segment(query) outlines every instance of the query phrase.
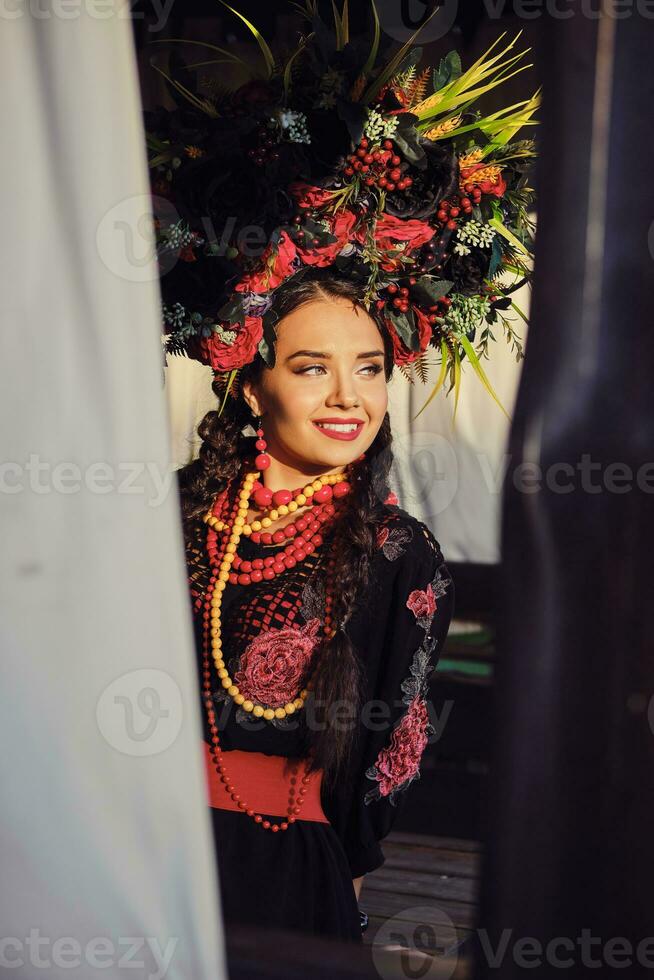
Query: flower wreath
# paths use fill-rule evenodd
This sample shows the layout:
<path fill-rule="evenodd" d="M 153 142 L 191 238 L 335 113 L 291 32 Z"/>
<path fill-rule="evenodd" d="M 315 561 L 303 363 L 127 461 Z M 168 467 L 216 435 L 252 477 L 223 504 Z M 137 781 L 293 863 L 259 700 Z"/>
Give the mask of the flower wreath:
<path fill-rule="evenodd" d="M 413 46 L 419 30 L 394 53 L 383 52 L 378 15 L 371 0 L 369 33 L 351 38 L 346 2 L 329 27 L 319 16 L 316 0 L 293 4 L 308 24 L 295 49 L 283 59 L 277 58 L 257 29 L 241 13 L 220 1 L 252 31 L 262 57 L 252 66 L 231 51 L 199 40 L 178 42 L 213 50 L 216 60 L 248 71 L 249 80 L 232 91 L 200 76 L 173 49 L 166 69 L 152 64 L 166 79 L 177 108 L 145 113 L 162 294 L 165 353 L 189 355 L 212 367 L 224 390 L 220 411 L 238 388 L 238 371 L 259 354 L 270 367 L 275 363 L 274 291 L 304 266 L 329 267 L 363 285 L 364 305 L 382 318 L 393 340 L 394 362 L 409 381 L 427 382 L 434 352 L 441 370 L 428 402 L 447 380 L 458 401 L 462 361 L 467 357 L 491 395 L 498 401 L 481 364 L 499 321 L 519 361 L 523 349 L 507 312 L 511 307 L 522 317 L 510 294 L 530 279 L 533 224 L 528 214 L 534 199 L 527 172 L 534 154 L 534 141 L 514 138 L 522 127 L 533 125 L 539 94 L 483 117 L 473 106 L 477 98 L 529 66 L 504 34 L 465 72 L 454 50 L 435 68 L 420 68 L 421 50 Z"/>

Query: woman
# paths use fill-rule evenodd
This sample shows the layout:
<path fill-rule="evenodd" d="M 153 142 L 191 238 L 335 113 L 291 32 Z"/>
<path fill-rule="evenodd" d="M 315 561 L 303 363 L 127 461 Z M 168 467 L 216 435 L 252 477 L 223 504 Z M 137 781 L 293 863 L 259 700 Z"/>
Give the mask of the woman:
<path fill-rule="evenodd" d="M 383 323 L 367 313 L 358 288 L 325 270 L 303 269 L 276 290 L 277 335 L 273 368 L 258 355 L 242 370 L 237 401 L 229 414 L 209 413 L 200 424 L 201 456 L 179 473 L 202 689 L 205 753 L 225 920 L 302 930 L 353 941 L 362 940 L 358 897 L 363 877 L 383 864 L 382 840 L 388 833 L 409 786 L 419 775 L 420 758 L 430 736 L 428 682 L 445 640 L 453 608 L 453 585 L 437 543 L 426 526 L 389 501 L 387 478 L 392 460 L 386 387 L 393 370 L 393 343 Z"/>
<path fill-rule="evenodd" d="M 431 398 L 448 379 L 457 404 L 464 359 L 494 394 L 480 363 L 499 324 L 519 357 L 522 347 L 503 313 L 512 305 L 510 292 L 529 277 L 530 141 L 513 139 L 537 108 L 537 97 L 487 116 L 470 109 L 476 98 L 499 85 L 524 55 L 499 39 L 464 72 L 456 51 L 425 69 L 410 42 L 393 53 L 382 41 L 374 6 L 362 37 L 352 35 L 347 4 L 332 4 L 333 30 L 323 22 L 317 4 L 293 5 L 308 22 L 294 51 L 274 55 L 258 30 L 230 7 L 255 35 L 258 49 L 245 84 L 205 86 L 194 64 L 172 63 L 166 77 L 176 108 L 149 113 L 146 120 L 160 262 L 166 353 L 189 355 L 212 367 L 219 405 L 202 420 L 200 457 L 179 474 L 198 650 L 209 792 L 226 920 L 275 925 L 361 941 L 358 899 L 362 878 L 384 862 L 381 845 L 418 770 L 430 734 L 428 684 L 453 612 L 453 585 L 430 529 L 390 502 L 387 480 L 392 460 L 386 387 L 394 366 L 409 378 L 427 381 L 432 353 L 441 367 Z"/>

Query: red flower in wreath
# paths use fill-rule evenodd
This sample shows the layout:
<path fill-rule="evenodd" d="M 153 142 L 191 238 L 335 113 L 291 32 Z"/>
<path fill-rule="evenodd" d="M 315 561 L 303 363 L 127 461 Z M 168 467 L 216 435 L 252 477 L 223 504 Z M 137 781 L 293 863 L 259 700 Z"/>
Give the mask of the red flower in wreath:
<path fill-rule="evenodd" d="M 224 339 L 220 333 L 214 332 L 208 337 L 201 337 L 197 343 L 197 358 L 217 371 L 226 371 L 240 368 L 254 359 L 263 334 L 262 317 L 246 317 L 244 326 L 234 325 L 236 329 L 236 337 L 231 343 Z M 225 331 L 230 332 L 231 325 L 226 325 Z"/>
<path fill-rule="evenodd" d="M 276 288 L 295 271 L 295 261 L 297 257 L 297 251 L 294 243 L 285 232 L 281 232 L 279 243 L 268 245 L 262 257 L 262 268 L 258 271 L 245 275 L 234 288 L 237 292 L 252 292 L 260 294 Z"/>
<path fill-rule="evenodd" d="M 400 219 L 384 213 L 377 222 L 375 229 L 375 241 L 380 249 L 387 251 L 395 247 L 396 242 L 406 242 L 405 255 L 431 240 L 435 234 L 435 228 L 425 222 L 414 219 Z"/>
<path fill-rule="evenodd" d="M 246 648 L 240 660 L 240 667 L 234 676 L 234 682 L 245 695 L 271 708 L 282 707 L 298 696 L 303 675 L 319 639 L 320 619 L 314 618 L 300 629 L 290 626 L 277 630 L 265 631 L 257 635 Z"/>
<path fill-rule="evenodd" d="M 435 613 L 437 606 L 436 599 L 430 582 L 425 590 L 413 590 L 410 594 L 406 602 L 406 606 L 412 611 L 417 619 L 421 619 L 431 617 Z"/>
<path fill-rule="evenodd" d="M 288 188 L 302 208 L 311 209 L 318 209 L 325 205 L 333 195 L 333 191 L 329 191 L 317 186 L 298 181 L 291 184 Z"/>
<path fill-rule="evenodd" d="M 432 337 L 432 326 L 429 322 L 428 317 L 416 307 L 413 307 L 414 314 L 418 328 L 420 348 L 416 351 L 412 351 L 407 348 L 397 333 L 393 324 L 389 319 L 385 318 L 385 323 L 390 334 L 393 346 L 393 358 L 395 364 L 409 364 L 414 362 L 427 348 Z"/>
<path fill-rule="evenodd" d="M 381 751 L 375 763 L 375 777 L 378 782 L 381 796 L 386 796 L 417 774 L 421 757 L 428 742 L 427 729 L 429 718 L 426 703 L 422 697 L 416 696 L 411 702 L 401 721 L 392 733 L 390 745 Z"/>
<path fill-rule="evenodd" d="M 336 237 L 336 241 L 319 248 L 311 250 L 298 249 L 298 253 L 305 264 L 320 267 L 331 265 L 339 253 L 351 240 L 353 230 L 358 217 L 350 211 L 344 210 L 330 219 L 330 233 Z"/>

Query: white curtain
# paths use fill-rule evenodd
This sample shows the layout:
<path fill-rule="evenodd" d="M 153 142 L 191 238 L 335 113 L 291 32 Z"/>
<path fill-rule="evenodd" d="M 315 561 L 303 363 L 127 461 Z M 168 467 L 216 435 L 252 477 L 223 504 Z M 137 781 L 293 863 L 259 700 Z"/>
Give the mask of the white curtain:
<path fill-rule="evenodd" d="M 125 5 L 5 5 L 0 36 L 0 78 L 2 85 L 0 179 L 4 200 L 1 223 L 0 302 L 3 329 L 0 368 L 1 631 L 3 659 L 0 772 L 4 796 L 1 823 L 0 974 L 23 978 L 88 976 L 214 980 L 226 974 L 202 755 L 197 681 L 162 377 L 157 276 L 148 217 L 148 184 L 129 11 Z"/>

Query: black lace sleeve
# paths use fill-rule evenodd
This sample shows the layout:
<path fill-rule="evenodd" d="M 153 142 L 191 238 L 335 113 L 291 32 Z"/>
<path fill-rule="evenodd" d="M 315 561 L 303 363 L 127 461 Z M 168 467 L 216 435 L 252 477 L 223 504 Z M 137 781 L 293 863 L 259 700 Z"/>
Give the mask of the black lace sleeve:
<path fill-rule="evenodd" d="M 342 787 L 334 818 L 355 878 L 379 867 L 385 861 L 379 842 L 389 833 L 410 785 L 419 777 L 421 759 L 435 730 L 430 719 L 429 680 L 439 659 L 453 613 L 454 586 L 437 541 L 427 527 L 417 520 L 391 522 L 380 536 L 380 580 L 373 613 L 366 618 L 366 635 L 359 634 L 358 640 L 368 671 L 368 700 L 363 705 L 357 763 L 349 786 Z"/>

